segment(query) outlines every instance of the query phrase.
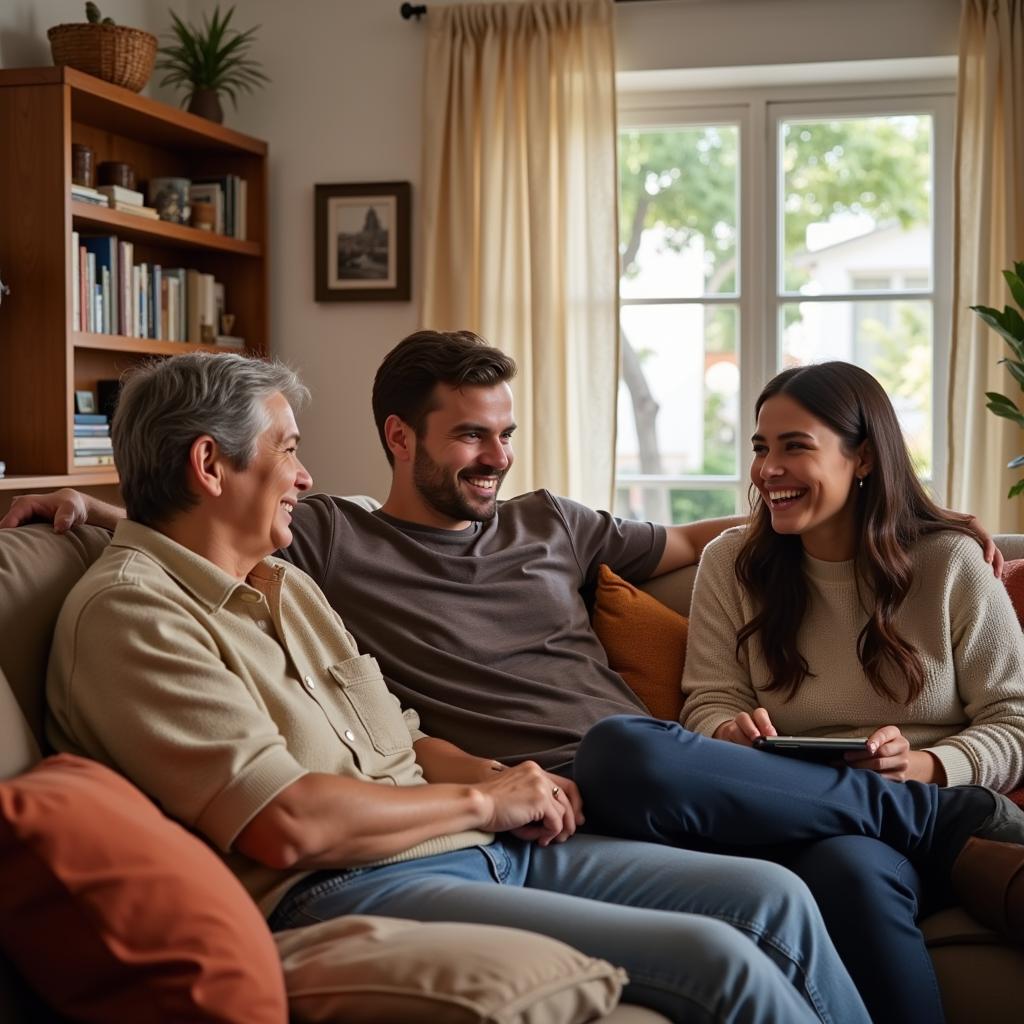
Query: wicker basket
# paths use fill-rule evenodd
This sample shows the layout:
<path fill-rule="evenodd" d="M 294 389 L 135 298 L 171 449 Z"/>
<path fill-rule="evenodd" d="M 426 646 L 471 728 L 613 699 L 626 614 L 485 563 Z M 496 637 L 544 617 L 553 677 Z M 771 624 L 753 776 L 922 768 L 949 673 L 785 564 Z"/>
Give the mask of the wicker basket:
<path fill-rule="evenodd" d="M 48 32 L 54 64 L 58 66 L 66 65 L 95 76 L 103 80 L 138 92 L 146 85 L 153 71 L 158 41 L 154 35 L 138 29 L 117 25 L 82 23 L 55 25 Z"/>

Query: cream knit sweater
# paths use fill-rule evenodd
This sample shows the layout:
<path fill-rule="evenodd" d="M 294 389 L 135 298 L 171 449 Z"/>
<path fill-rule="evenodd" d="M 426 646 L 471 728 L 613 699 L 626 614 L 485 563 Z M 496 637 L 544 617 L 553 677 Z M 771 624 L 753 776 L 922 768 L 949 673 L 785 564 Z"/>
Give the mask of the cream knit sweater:
<path fill-rule="evenodd" d="M 705 549 L 696 579 L 683 684 L 685 699 L 681 720 L 688 729 L 710 736 L 725 721 L 763 705 L 780 734 L 846 736 L 865 735 L 882 725 L 898 725 L 914 749 L 927 749 L 942 762 L 949 784 L 979 783 L 1003 792 L 1016 787 L 1024 776 L 1024 638 L 1007 594 L 984 561 L 977 542 L 949 530 L 923 538 L 913 549 L 914 584 L 896 619 L 897 630 L 918 651 L 924 666 L 924 690 L 909 707 L 879 695 L 870 685 L 856 656 L 857 636 L 868 618 L 857 593 L 853 562 L 823 562 L 805 555 L 804 567 L 809 587 L 809 607 L 797 639 L 812 673 L 788 702 L 778 692 L 760 690 L 770 679 L 756 636 L 735 656 L 737 630 L 755 614 L 734 573 L 734 561 L 743 540 L 743 527 L 724 533 Z M 902 678 L 888 680 L 898 694 L 906 691 Z"/>

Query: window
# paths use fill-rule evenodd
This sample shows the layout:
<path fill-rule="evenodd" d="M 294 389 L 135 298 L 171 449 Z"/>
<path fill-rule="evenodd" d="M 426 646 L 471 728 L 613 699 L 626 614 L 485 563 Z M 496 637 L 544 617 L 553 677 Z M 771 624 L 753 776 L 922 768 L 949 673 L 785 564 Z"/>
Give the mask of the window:
<path fill-rule="evenodd" d="M 948 87 L 903 86 L 903 97 L 865 86 L 866 98 L 850 98 L 850 85 L 830 98 L 806 100 L 794 89 L 783 96 L 755 93 L 714 106 L 680 106 L 679 97 L 627 97 L 620 114 L 621 368 L 618 408 L 616 514 L 680 523 L 745 510 L 754 399 L 765 382 L 782 367 L 832 359 L 854 361 L 878 377 L 892 396 L 922 479 L 941 479 L 945 418 L 934 415 L 936 396 L 944 394 L 948 345 L 949 229 L 952 105 Z"/>

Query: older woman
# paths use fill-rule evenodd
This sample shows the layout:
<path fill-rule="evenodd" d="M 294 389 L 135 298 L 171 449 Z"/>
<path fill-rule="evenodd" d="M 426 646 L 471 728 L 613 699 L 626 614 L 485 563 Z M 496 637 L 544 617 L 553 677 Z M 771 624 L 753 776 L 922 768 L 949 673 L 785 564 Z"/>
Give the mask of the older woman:
<path fill-rule="evenodd" d="M 277 929 L 350 913 L 500 924 L 542 932 L 624 966 L 632 977 L 625 998 L 651 1006 L 677 1021 L 866 1021 L 866 1013 L 805 888 L 791 873 L 773 865 L 589 836 L 572 836 L 583 815 L 575 787 L 527 762 L 507 769 L 420 733 L 417 718 L 389 695 L 374 658 L 361 652 L 308 576 L 268 555 L 291 542 L 291 510 L 312 483 L 297 454 L 299 435 L 293 412 L 307 394 L 290 370 L 232 355 L 187 355 L 146 366 L 124 384 L 112 433 L 127 512 L 105 553 L 71 592 L 58 622 L 48 683 L 50 737 L 57 748 L 93 756 L 125 774 L 176 817 L 217 847 Z"/>

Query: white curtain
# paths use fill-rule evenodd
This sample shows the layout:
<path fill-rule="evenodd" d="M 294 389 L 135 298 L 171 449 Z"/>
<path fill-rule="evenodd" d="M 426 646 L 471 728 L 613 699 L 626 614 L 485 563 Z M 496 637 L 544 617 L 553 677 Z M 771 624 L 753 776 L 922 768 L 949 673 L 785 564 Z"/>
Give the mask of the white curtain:
<path fill-rule="evenodd" d="M 1024 0 L 964 0 L 961 17 L 956 145 L 954 302 L 949 398 L 949 496 L 952 507 L 975 513 L 992 532 L 1013 532 L 1024 528 L 1021 499 L 1007 500 L 1008 489 L 1021 474 L 1005 469 L 1008 460 L 1024 451 L 1024 432 L 1008 421 L 998 418 L 985 408 L 984 392 L 997 391 L 1019 400 L 1020 389 L 998 361 L 1010 352 L 1001 338 L 967 307 L 979 304 L 1001 308 L 1011 300 L 1000 272 L 1024 257 Z"/>
<path fill-rule="evenodd" d="M 424 287 L 420 321 L 426 329 L 472 329 L 517 359 L 519 374 L 513 385 L 517 416 L 516 463 L 505 486 L 507 495 L 543 486 L 596 507 L 608 507 L 612 497 L 618 368 L 616 139 L 612 8 L 610 0 L 553 0 L 549 2 L 429 6 L 424 98 L 424 156 L 422 196 Z"/>

